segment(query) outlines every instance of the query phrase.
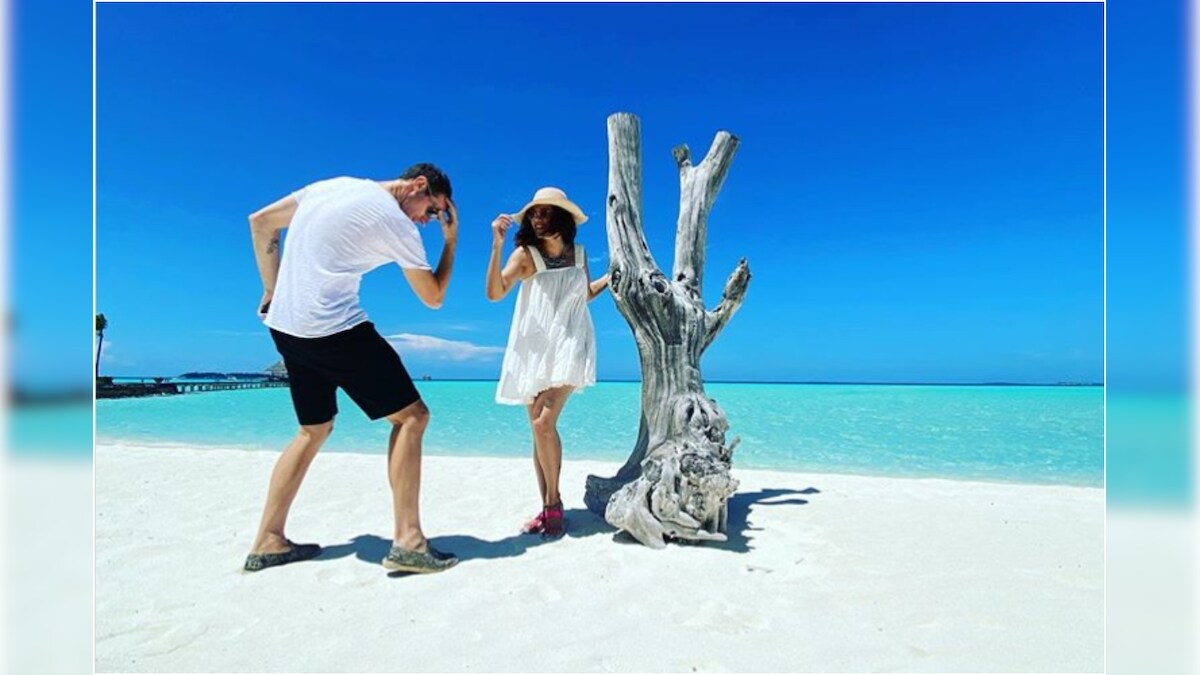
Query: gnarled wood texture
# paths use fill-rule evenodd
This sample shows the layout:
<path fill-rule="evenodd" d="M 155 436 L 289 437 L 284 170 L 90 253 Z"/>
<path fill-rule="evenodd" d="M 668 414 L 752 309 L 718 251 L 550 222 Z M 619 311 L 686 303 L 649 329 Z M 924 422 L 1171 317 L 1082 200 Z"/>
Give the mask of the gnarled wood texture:
<path fill-rule="evenodd" d="M 589 508 L 650 547 L 662 548 L 666 537 L 694 540 L 725 540 L 727 498 L 735 492 L 738 484 L 730 475 L 731 454 L 738 441 L 725 443 L 728 422 L 721 408 L 705 394 L 699 367 L 700 356 L 743 302 L 751 274 L 744 258 L 727 279 L 722 300 L 710 311 L 703 306 L 702 291 L 707 218 L 736 151 L 738 139 L 725 131 L 719 132 L 702 163 L 693 166 L 685 144 L 672 150 L 680 173 L 681 194 L 672 275 L 668 278 L 654 261 L 645 240 L 642 223 L 640 126 L 636 116 L 620 112 L 608 117 L 609 153 L 609 188 L 606 225 L 610 254 L 610 288 L 619 310 L 631 327 L 639 352 L 642 380 L 640 429 L 633 452 L 614 477 L 588 476 L 585 501 Z"/>

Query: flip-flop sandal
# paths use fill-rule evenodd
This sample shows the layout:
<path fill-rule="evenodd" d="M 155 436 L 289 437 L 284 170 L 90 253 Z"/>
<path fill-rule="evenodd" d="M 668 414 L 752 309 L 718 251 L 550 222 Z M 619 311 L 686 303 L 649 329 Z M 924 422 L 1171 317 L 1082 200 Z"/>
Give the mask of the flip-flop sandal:
<path fill-rule="evenodd" d="M 289 546 L 288 550 L 282 552 L 257 554 L 253 553 L 248 555 L 244 565 L 244 571 L 255 572 L 268 568 L 315 558 L 322 552 L 322 548 L 316 544 L 296 544 L 290 540 L 286 540 Z"/>
<path fill-rule="evenodd" d="M 431 544 L 427 544 L 427 550 L 422 552 L 408 550 L 398 546 L 393 546 L 388 554 L 382 561 L 383 567 L 391 571 L 396 571 L 416 573 L 433 573 L 443 571 L 456 565 L 459 561 L 457 557 L 452 554 L 441 552 L 434 548 Z"/>

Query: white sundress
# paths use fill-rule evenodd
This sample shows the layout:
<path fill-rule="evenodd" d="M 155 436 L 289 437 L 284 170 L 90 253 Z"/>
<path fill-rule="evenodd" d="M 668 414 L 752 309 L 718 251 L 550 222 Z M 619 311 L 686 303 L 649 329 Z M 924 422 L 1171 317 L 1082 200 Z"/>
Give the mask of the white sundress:
<path fill-rule="evenodd" d="M 583 265 L 586 259 L 584 248 L 576 244 L 574 266 L 548 269 L 537 247 L 526 247 L 535 265 L 535 273 L 523 281 L 519 289 L 495 398 L 497 404 L 528 405 L 545 389 L 569 385 L 577 390 L 595 384 L 595 340 L 593 324 L 588 309 L 588 280 Z"/>

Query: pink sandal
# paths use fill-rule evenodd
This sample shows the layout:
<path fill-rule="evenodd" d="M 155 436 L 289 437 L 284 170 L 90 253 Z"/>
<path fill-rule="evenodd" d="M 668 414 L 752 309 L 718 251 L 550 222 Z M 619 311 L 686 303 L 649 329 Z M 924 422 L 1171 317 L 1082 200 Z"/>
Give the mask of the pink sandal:
<path fill-rule="evenodd" d="M 545 507 L 542 513 L 542 528 L 541 533 L 544 538 L 556 538 L 565 535 L 565 522 L 563 510 L 563 503 L 560 501 L 555 504 Z"/>
<path fill-rule="evenodd" d="M 523 525 L 520 531 L 523 534 L 535 534 L 544 532 L 545 518 L 545 509 Z"/>

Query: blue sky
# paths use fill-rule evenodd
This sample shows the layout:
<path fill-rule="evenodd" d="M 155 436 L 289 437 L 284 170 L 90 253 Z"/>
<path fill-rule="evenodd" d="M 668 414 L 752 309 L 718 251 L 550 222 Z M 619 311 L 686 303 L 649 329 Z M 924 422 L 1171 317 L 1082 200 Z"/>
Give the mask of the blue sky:
<path fill-rule="evenodd" d="M 1120 58 L 1109 59 L 1108 221 L 1109 383 L 1123 391 L 1182 391 L 1186 386 L 1189 308 L 1186 289 L 1189 269 L 1187 254 L 1186 139 L 1185 2 L 1170 0 L 1135 5 L 1111 4 L 1109 46 L 1120 47 Z"/>
<path fill-rule="evenodd" d="M 494 305 L 482 293 L 492 216 L 519 207 L 542 184 L 562 186 L 593 218 L 580 232 L 598 273 L 605 263 L 606 115 L 630 111 L 642 118 L 647 237 L 661 267 L 670 267 L 679 186 L 669 149 L 683 141 L 701 156 L 719 128 L 737 134 L 743 142 L 710 219 L 705 297 L 713 305 L 738 257 L 748 257 L 754 275 L 745 304 L 703 359 L 703 375 L 714 380 L 934 381 L 939 382 L 1100 380 L 1103 374 L 1102 9 L 1099 5 L 778 5 L 762 6 L 180 5 L 104 4 L 97 7 L 97 306 L 110 320 L 102 371 L 116 375 L 172 375 L 188 370 L 260 370 L 277 358 L 253 310 L 261 290 L 245 224 L 248 212 L 314 179 L 343 174 L 388 179 L 415 161 L 435 161 L 451 174 L 462 219 L 458 259 L 446 306 L 434 313 L 420 305 L 396 268 L 381 268 L 363 282 L 363 304 L 383 333 L 419 335 L 398 345 L 412 371 L 442 377 L 495 377 L 512 310 L 512 297 Z M 600 378 L 637 379 L 636 350 L 627 327 L 608 296 L 593 303 Z M 433 226 L 424 232 L 431 258 L 441 249 Z"/>
<path fill-rule="evenodd" d="M 91 387 L 92 371 L 89 337 L 92 333 L 91 295 L 92 263 L 91 68 L 91 19 L 88 4 L 76 1 L 33 2 L 22 0 L 11 3 L 11 24 L 16 28 L 11 45 L 12 64 L 10 90 L 11 139 L 12 194 L 9 278 L 13 340 L 10 344 L 11 378 L 26 388 Z"/>

